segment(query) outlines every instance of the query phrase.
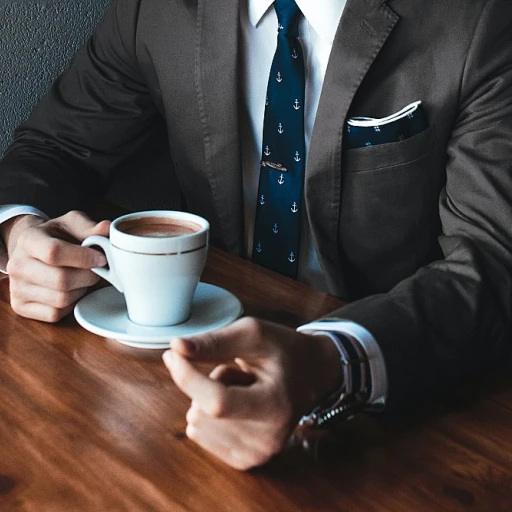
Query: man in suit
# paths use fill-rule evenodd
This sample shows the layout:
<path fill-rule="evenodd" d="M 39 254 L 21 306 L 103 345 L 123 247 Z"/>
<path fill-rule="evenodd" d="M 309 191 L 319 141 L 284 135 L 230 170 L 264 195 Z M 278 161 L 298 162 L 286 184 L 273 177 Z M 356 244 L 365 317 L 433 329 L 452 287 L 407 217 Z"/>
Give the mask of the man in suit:
<path fill-rule="evenodd" d="M 315 2 L 297 1 L 303 15 L 299 37 L 307 59 L 305 133 L 308 152 L 304 188 L 302 280 L 353 302 L 331 315 L 331 322 L 313 323 L 301 332 L 253 319 L 243 319 L 222 330 L 187 340 L 175 339 L 163 358 L 178 386 L 192 398 L 187 434 L 201 446 L 240 470 L 260 464 L 282 449 L 297 420 L 318 405 L 326 412 L 348 388 L 340 357 L 369 359 L 358 372 L 358 393 L 350 393 L 360 408 L 414 402 L 424 390 L 450 383 L 504 358 L 510 337 L 512 285 L 512 3 L 507 0 L 441 1 L 359 0 Z M 187 208 L 211 221 L 213 243 L 237 254 L 250 253 L 256 191 L 253 153 L 260 143 L 266 82 L 276 40 L 263 31 L 279 25 L 271 2 L 227 0 L 115 0 L 99 29 L 18 132 L 0 167 L 0 204 L 11 206 L 0 229 L 8 251 L 12 307 L 21 315 L 51 322 L 63 317 L 96 279 L 88 269 L 106 263 L 100 254 L 72 243 L 95 233 L 107 233 L 108 223 L 95 224 L 82 214 L 64 212 L 82 208 L 106 189 L 113 169 L 147 138 L 157 118 L 166 120 L 171 155 Z M 420 99 L 427 125 L 417 135 L 383 144 L 351 147 L 346 121 L 357 116 L 383 118 Z M 220 363 L 209 377 L 205 377 L 192 366 L 195 359 Z M 263 91 L 254 63 L 262 54 Z M 237 358 L 238 368 L 225 364 Z"/>

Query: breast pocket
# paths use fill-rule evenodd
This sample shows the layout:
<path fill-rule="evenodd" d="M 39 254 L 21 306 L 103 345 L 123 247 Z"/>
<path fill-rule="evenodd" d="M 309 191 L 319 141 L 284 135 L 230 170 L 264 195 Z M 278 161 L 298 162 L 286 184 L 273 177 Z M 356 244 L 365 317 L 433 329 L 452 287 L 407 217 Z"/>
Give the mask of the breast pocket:
<path fill-rule="evenodd" d="M 344 153 L 342 174 L 343 178 L 340 223 L 340 241 L 345 255 L 351 264 L 360 285 L 364 282 L 368 292 L 385 291 L 412 273 L 429 259 L 435 250 L 439 228 L 438 201 L 440 188 L 444 179 L 445 157 L 438 152 L 434 125 L 419 134 L 403 141 L 348 150 Z"/>
<path fill-rule="evenodd" d="M 344 156 L 344 172 L 357 172 L 402 165 L 416 161 L 426 156 L 437 147 L 435 129 L 432 125 L 417 135 L 402 141 L 357 148 L 345 151 Z"/>

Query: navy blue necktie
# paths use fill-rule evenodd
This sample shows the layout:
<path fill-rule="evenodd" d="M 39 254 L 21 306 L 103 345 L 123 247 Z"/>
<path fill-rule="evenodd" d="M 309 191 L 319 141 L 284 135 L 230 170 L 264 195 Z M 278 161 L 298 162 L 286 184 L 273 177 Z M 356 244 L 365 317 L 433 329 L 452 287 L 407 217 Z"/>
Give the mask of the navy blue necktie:
<path fill-rule="evenodd" d="M 276 0 L 274 4 L 278 19 L 277 49 L 272 64 L 268 83 L 263 132 L 263 142 L 257 207 L 255 219 L 252 261 L 292 278 L 297 276 L 300 245 L 300 222 L 305 166 L 304 115 L 305 81 L 304 63 L 302 51 L 298 38 L 298 24 L 301 13 L 294 0 Z"/>

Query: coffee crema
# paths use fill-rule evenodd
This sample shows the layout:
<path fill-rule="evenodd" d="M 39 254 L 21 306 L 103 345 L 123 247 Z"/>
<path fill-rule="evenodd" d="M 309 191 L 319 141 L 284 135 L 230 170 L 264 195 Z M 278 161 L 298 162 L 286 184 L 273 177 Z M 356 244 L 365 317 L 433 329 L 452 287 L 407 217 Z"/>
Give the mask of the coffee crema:
<path fill-rule="evenodd" d="M 143 217 L 135 219 L 129 219 L 119 223 L 116 228 L 123 233 L 137 236 L 157 238 L 164 238 L 177 237 L 192 234 L 201 230 L 202 226 L 196 223 L 179 219 L 166 217 L 153 216 L 151 217 Z"/>

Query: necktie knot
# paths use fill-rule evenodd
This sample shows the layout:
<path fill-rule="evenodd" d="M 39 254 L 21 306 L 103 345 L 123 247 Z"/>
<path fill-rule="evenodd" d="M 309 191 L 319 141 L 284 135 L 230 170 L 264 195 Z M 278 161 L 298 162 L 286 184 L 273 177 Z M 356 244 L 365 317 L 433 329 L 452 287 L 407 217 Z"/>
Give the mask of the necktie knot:
<path fill-rule="evenodd" d="M 275 0 L 274 5 L 278 20 L 278 27 L 279 33 L 288 36 L 293 36 L 298 37 L 299 34 L 298 27 L 299 20 L 302 13 L 294 0 Z"/>

